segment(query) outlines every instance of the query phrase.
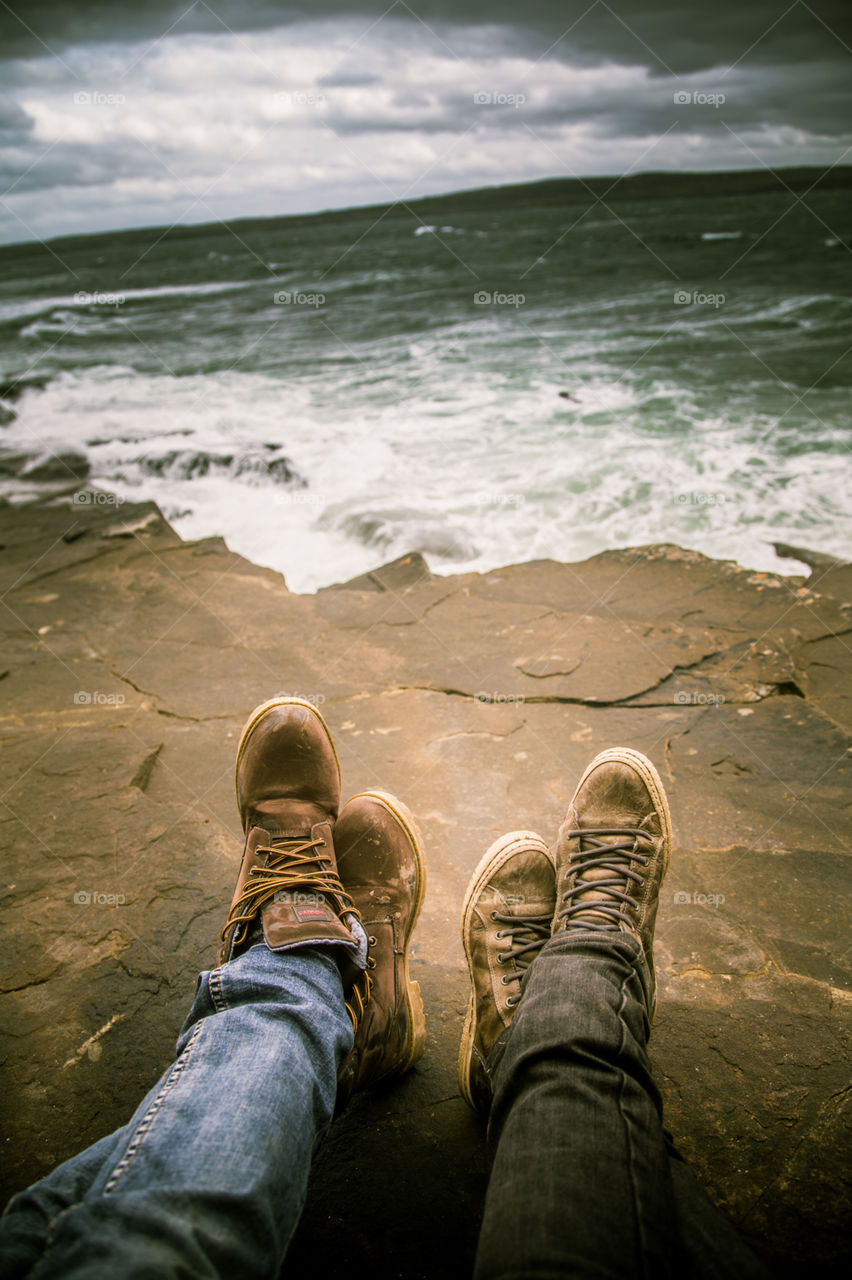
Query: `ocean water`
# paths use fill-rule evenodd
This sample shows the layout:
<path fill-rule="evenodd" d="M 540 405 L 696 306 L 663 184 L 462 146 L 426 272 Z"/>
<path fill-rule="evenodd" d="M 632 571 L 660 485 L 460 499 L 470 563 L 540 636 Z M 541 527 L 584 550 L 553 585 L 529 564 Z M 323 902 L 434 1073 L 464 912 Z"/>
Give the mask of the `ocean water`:
<path fill-rule="evenodd" d="M 41 379 L 9 407 L 0 447 L 38 457 L 73 447 L 86 455 L 92 471 L 85 488 L 156 501 L 184 537 L 222 534 L 234 550 L 283 572 L 291 589 L 305 591 L 353 576 L 410 550 L 421 550 L 436 573 L 479 570 L 545 556 L 574 561 L 615 546 L 671 541 L 757 569 L 797 570 L 770 545 L 777 540 L 852 558 L 848 465 L 852 440 L 852 254 L 852 215 L 847 191 L 797 197 L 783 193 L 517 208 L 484 207 L 425 219 L 360 211 L 347 219 L 280 220 L 159 232 L 140 231 L 0 250 L 0 357 L 3 377 Z M 5 492 L 20 498 L 23 482 L 10 479 Z"/>

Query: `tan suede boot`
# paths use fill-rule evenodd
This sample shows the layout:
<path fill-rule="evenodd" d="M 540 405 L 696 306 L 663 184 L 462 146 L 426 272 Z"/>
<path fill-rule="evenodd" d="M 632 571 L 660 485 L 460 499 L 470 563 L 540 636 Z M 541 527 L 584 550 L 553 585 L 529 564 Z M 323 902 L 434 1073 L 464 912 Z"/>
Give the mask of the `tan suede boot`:
<path fill-rule="evenodd" d="M 421 1056 L 425 1047 L 425 1020 L 418 982 L 410 980 L 408 962 L 410 941 L 425 891 L 425 871 L 421 841 L 411 813 L 399 800 L 385 792 L 375 791 L 357 794 L 343 808 L 335 828 L 335 844 L 339 874 L 368 934 L 368 974 L 371 980 L 370 997 L 356 1028 L 354 1047 L 338 1071 L 338 1111 L 344 1106 L 354 1091 L 407 1072 Z"/>
<path fill-rule="evenodd" d="M 601 752 L 584 772 L 559 832 L 556 857 L 558 892 L 552 933 L 580 931 L 604 933 L 628 933 L 637 938 L 643 948 L 650 979 L 650 1013 L 655 1003 L 653 940 L 660 886 L 669 864 L 671 849 L 671 822 L 663 784 L 652 762 L 641 753 L 624 747 Z"/>
<path fill-rule="evenodd" d="M 485 1071 L 485 1062 L 499 1034 L 509 1026 L 520 998 L 521 979 L 550 935 L 556 896 L 554 856 L 540 836 L 528 831 L 515 831 L 498 839 L 488 850 L 474 872 L 466 894 L 462 915 L 462 937 L 471 983 L 471 994 L 459 1052 L 458 1077 L 462 1096 L 475 1110 L 488 1111 L 492 1092 Z"/>

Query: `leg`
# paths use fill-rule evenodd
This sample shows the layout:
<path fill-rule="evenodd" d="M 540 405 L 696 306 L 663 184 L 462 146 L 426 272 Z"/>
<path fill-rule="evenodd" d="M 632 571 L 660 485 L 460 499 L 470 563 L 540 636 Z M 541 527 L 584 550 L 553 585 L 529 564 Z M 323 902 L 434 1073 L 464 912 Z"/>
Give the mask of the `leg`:
<path fill-rule="evenodd" d="M 547 871 L 540 838 L 522 832 L 507 862 L 510 838 L 489 850 L 490 866 L 475 873 L 463 915 L 463 936 L 474 990 L 459 1063 L 462 1094 L 485 1112 L 490 1104 L 489 1142 L 493 1163 L 475 1271 L 480 1280 L 519 1278 L 672 1276 L 761 1276 L 766 1274 L 666 1142 L 659 1099 L 645 1049 L 655 1002 L 653 935 L 659 888 L 669 862 L 671 834 L 666 797 L 653 764 L 638 753 L 624 749 L 601 753 L 583 775 L 561 829 L 551 888 L 552 922 L 545 932 L 540 917 Z M 490 914 L 497 928 L 475 904 L 486 884 L 511 889 L 511 898 Z M 497 965 L 502 966 L 502 984 L 522 979 L 522 996 L 515 1015 L 500 1002 Z M 512 865 L 523 873 L 524 885 L 513 884 Z"/>
<path fill-rule="evenodd" d="M 94 1278 L 137 1274 L 247 1277 L 277 1273 L 303 1206 L 312 1155 L 334 1112 L 337 1066 L 352 1046 L 353 1034 L 337 963 L 317 948 L 277 955 L 260 943 L 224 967 L 201 975 L 194 1004 L 180 1037 L 176 1062 L 143 1102 L 81 1200 L 60 1212 L 51 1224 L 46 1244 L 33 1275 Z"/>
<path fill-rule="evenodd" d="M 177 1060 L 125 1126 L 14 1199 L 0 1223 L 0 1247 L 5 1275 L 66 1276 L 97 1280 L 123 1274 L 202 1277 L 276 1274 L 302 1209 L 312 1155 L 338 1104 L 356 1089 L 408 1070 L 424 1050 L 425 1028 L 418 986 L 408 978 L 408 947 L 425 887 L 421 847 L 413 820 L 403 805 L 383 793 L 366 793 L 348 802 L 336 827 L 340 767 L 323 718 L 307 702 L 281 697 L 256 708 L 243 731 L 237 754 L 237 797 L 247 841 L 216 969 L 200 976 L 192 1010 L 180 1034 Z M 335 841 L 348 887 L 340 880 Z"/>
<path fill-rule="evenodd" d="M 45 1248 L 52 1224 L 62 1212 L 81 1201 L 89 1191 L 100 1170 L 119 1144 L 126 1142 L 129 1136 L 129 1127 L 125 1125 L 58 1166 L 42 1179 L 12 1198 L 0 1220 L 0 1258 L 6 1280 L 17 1280 L 28 1275 Z"/>
<path fill-rule="evenodd" d="M 510 1031 L 496 1044 L 487 1064 L 494 1092 L 487 1138 L 493 1161 L 475 1273 L 483 1277 L 628 1277 L 670 1274 L 676 1233 L 669 1163 L 661 1122 L 661 1107 L 645 1051 L 648 1025 L 644 987 L 636 966 L 638 946 L 627 938 L 613 944 L 602 938 L 561 935 L 547 944 L 530 970 L 526 988 Z"/>

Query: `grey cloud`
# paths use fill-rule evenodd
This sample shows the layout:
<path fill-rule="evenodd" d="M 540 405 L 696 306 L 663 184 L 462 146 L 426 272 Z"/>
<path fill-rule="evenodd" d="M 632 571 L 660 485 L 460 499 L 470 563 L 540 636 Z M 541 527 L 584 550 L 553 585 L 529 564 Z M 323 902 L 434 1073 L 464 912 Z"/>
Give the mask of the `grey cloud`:
<path fill-rule="evenodd" d="M 350 88 L 371 87 L 380 83 L 380 78 L 373 74 L 354 72 L 337 72 L 318 78 L 317 85 L 322 88 Z"/>
<path fill-rule="evenodd" d="M 163 165 L 175 163 L 176 157 L 164 155 L 160 158 L 144 145 L 123 137 L 120 141 L 88 143 L 68 142 L 35 158 L 35 162 L 25 173 L 7 157 L 0 158 L 0 184 L 12 183 L 16 194 L 63 187 L 102 187 L 107 199 L 110 188 L 119 178 L 161 178 L 166 170 Z M 192 180 L 184 173 L 185 185 L 178 188 L 178 197 L 188 204 L 192 201 Z M 198 185 L 201 193 L 209 183 L 203 180 Z"/>
<path fill-rule="evenodd" d="M 0 11 L 0 41 L 8 57 L 44 54 L 48 49 L 58 52 L 75 43 L 156 40 L 168 31 L 193 32 L 257 31 L 296 22 L 341 18 L 416 22 L 449 30 L 448 44 L 462 28 L 504 26 L 506 48 L 539 55 L 556 42 L 551 57 L 644 64 L 659 73 L 684 74 L 745 59 L 751 64 L 796 63 L 804 59 L 847 63 L 852 49 L 852 17 L 847 0 L 750 0 L 723 0 L 685 5 L 682 0 L 623 0 L 583 0 L 525 0 L 521 13 L 515 0 L 401 0 L 389 10 L 386 0 L 318 0 L 300 5 L 274 0 L 220 0 L 187 6 L 182 0 L 150 0 L 132 7 L 117 6 L 113 0 L 83 0 L 73 4 L 44 0 L 14 0 Z M 470 34 L 461 37 L 469 51 Z"/>
<path fill-rule="evenodd" d="M 6 98 L 6 100 L 0 100 L 0 132 L 7 134 L 26 134 L 33 128 L 34 122 L 31 116 L 18 104 Z"/>
<path fill-rule="evenodd" d="M 342 136 L 360 133 L 459 133 L 472 127 L 481 134 L 506 134 L 526 128 L 550 132 L 572 123 L 585 123 L 600 137 L 642 138 L 673 133 L 720 134 L 727 128 L 738 134 L 761 128 L 794 124 L 827 138 L 843 138 L 852 134 L 852 126 L 844 109 L 849 97 L 845 71 L 832 64 L 812 63 L 799 68 L 795 81 L 782 70 L 765 68 L 728 77 L 694 76 L 687 80 L 653 78 L 633 86 L 614 83 L 590 100 L 590 95 L 572 91 L 571 83 L 551 91 L 545 100 L 537 99 L 534 88 L 522 83 L 494 86 L 509 99 L 504 103 L 479 105 L 474 91 L 487 86 L 478 84 L 438 96 L 411 89 L 398 90 L 389 103 L 362 101 L 350 109 L 330 92 L 324 122 Z M 702 99 L 684 104 L 675 101 L 675 93 L 682 88 L 691 95 L 702 94 Z M 724 96 L 721 105 L 712 105 L 713 94 Z M 522 95 L 520 105 L 514 105 L 514 94 Z"/>

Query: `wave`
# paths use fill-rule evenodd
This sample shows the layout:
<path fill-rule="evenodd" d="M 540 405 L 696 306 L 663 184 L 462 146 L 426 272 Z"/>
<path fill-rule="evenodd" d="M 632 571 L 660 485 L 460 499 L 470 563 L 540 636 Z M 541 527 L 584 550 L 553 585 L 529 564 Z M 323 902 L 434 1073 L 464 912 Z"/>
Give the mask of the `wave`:
<path fill-rule="evenodd" d="M 122 464 L 121 470 L 134 464 L 142 475 L 181 480 L 188 480 L 215 475 L 235 479 L 265 481 L 301 488 L 307 488 L 307 480 L 298 473 L 289 459 L 279 453 L 276 446 L 267 446 L 267 453 L 216 453 L 201 449 L 170 450 L 159 454 L 143 454 Z"/>
<path fill-rule="evenodd" d="M 144 300 L 150 298 L 203 296 L 213 294 L 243 290 L 274 282 L 270 279 L 255 279 L 242 281 L 175 284 L 132 289 L 119 287 L 99 290 L 80 290 L 72 294 L 36 299 L 20 299 L 0 304 L 0 323 L 27 319 L 72 308 L 76 310 L 87 308 L 103 312 L 114 311 L 128 301 Z"/>
<path fill-rule="evenodd" d="M 462 530 L 449 525 L 446 518 L 406 508 L 380 510 L 364 510 L 342 514 L 338 513 L 330 520 L 325 520 L 326 527 L 335 527 L 345 535 L 391 559 L 412 550 L 444 560 L 465 561 L 475 559 L 481 552 Z"/>
<path fill-rule="evenodd" d="M 846 327 L 852 319 L 852 299 L 826 294 L 788 296 L 769 305 L 762 303 L 744 309 L 744 313 L 737 322 L 764 325 L 770 328 L 782 327 L 786 328 L 799 327 L 807 329 L 829 328 L 833 331 L 840 327 Z"/>

